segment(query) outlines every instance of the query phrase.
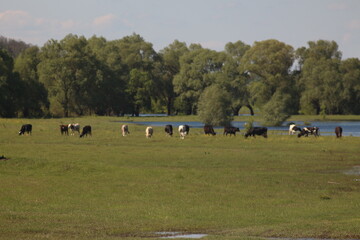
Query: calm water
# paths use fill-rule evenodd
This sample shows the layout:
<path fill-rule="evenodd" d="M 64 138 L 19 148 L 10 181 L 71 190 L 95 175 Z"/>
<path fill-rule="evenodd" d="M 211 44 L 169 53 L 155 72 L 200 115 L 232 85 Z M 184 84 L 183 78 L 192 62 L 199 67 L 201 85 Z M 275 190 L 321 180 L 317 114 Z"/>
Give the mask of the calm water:
<path fill-rule="evenodd" d="M 300 121 L 294 121 L 294 123 L 300 127 L 311 126 L 316 126 L 320 128 L 320 135 L 335 135 L 334 130 L 336 126 L 341 126 L 343 129 L 343 136 L 353 136 L 360 137 L 360 121 L 341 121 L 315 122 L 317 121 L 311 122 L 311 125 L 304 125 L 304 122 Z M 170 123 L 174 127 L 181 125 L 186 124 L 190 126 L 190 128 L 203 128 L 204 124 L 200 122 L 195 121 L 173 122 L 161 121 L 131 122 L 123 122 L 121 123 L 133 123 L 141 125 L 152 126 L 164 126 Z M 280 134 L 288 134 L 288 126 L 290 122 L 284 122 L 283 126 L 272 127 L 268 127 L 269 130 L 274 130 L 279 131 Z M 233 121 L 232 123 L 234 127 L 239 127 L 241 132 L 243 132 L 245 121 Z M 222 127 L 214 127 L 215 131 L 222 134 Z M 260 123 L 254 122 L 254 126 L 261 126 Z"/>

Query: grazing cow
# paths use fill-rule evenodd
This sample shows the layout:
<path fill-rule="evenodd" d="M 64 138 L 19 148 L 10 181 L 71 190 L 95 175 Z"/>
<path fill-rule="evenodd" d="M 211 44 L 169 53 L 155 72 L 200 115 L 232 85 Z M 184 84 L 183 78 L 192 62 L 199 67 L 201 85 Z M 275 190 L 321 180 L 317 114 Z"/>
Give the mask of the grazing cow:
<path fill-rule="evenodd" d="M 71 135 L 74 135 L 75 132 L 78 132 L 80 135 L 80 125 L 78 123 L 72 124 L 71 123 L 68 125 L 68 129 L 72 130 L 71 131 Z"/>
<path fill-rule="evenodd" d="M 301 131 L 302 129 L 298 127 L 294 124 L 291 124 L 289 127 L 289 135 L 292 135 L 296 133 L 296 131 L 302 132 Z"/>
<path fill-rule="evenodd" d="M 26 124 L 22 125 L 22 126 L 19 132 L 19 135 L 24 135 L 26 133 L 31 135 L 32 131 L 32 125 L 30 124 Z"/>
<path fill-rule="evenodd" d="M 68 129 L 68 125 L 60 125 L 60 129 L 61 135 L 66 134 L 64 135 L 69 135 Z"/>
<path fill-rule="evenodd" d="M 229 133 L 231 137 L 232 133 L 235 137 L 236 136 L 236 132 L 240 132 L 240 129 L 236 127 L 227 126 L 229 127 L 224 127 L 224 131 L 223 136 L 225 133 L 226 137 Z"/>
<path fill-rule="evenodd" d="M 343 131 L 342 127 L 338 126 L 335 128 L 335 133 L 337 138 L 341 138 L 342 137 L 342 133 Z"/>
<path fill-rule="evenodd" d="M 151 138 L 153 134 L 153 129 L 150 125 L 149 127 L 147 127 L 145 132 L 146 136 L 146 138 Z"/>
<path fill-rule="evenodd" d="M 125 136 L 131 133 L 129 131 L 128 129 L 128 125 L 122 125 L 121 129 L 122 131 L 122 136 Z"/>
<path fill-rule="evenodd" d="M 269 130 L 265 127 L 253 127 L 249 129 L 244 136 L 245 136 L 246 139 L 248 136 L 252 136 L 255 137 L 255 135 L 259 135 L 265 137 L 263 138 L 267 138 L 267 130 Z"/>
<path fill-rule="evenodd" d="M 189 134 L 190 127 L 187 125 L 180 125 L 178 129 L 180 136 L 181 140 L 182 139 L 186 138 L 184 137 Z"/>
<path fill-rule="evenodd" d="M 213 136 L 217 134 L 215 133 L 213 127 L 210 125 L 205 125 L 204 127 L 204 131 L 205 135 L 213 135 Z"/>
<path fill-rule="evenodd" d="M 299 137 L 303 136 L 308 137 L 309 133 L 311 135 L 314 135 L 316 137 L 320 136 L 319 128 L 317 127 L 306 127 L 301 130 L 302 131 L 298 134 L 298 138 Z"/>
<path fill-rule="evenodd" d="M 174 135 L 173 134 L 173 129 L 172 125 L 166 125 L 165 128 L 165 132 L 170 136 Z"/>
<path fill-rule="evenodd" d="M 89 134 L 91 137 L 92 133 L 91 126 L 89 125 L 85 125 L 87 126 L 84 126 L 81 135 L 80 133 L 80 138 L 84 136 L 87 136 Z"/>

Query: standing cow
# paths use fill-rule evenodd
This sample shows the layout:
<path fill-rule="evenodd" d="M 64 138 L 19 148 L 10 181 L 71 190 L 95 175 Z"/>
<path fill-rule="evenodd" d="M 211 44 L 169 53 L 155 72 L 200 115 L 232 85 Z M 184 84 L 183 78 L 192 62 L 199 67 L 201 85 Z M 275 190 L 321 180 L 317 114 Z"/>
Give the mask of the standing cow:
<path fill-rule="evenodd" d="M 122 125 L 121 129 L 122 131 L 122 136 L 126 136 L 126 135 L 130 134 L 128 127 L 128 125 Z"/>
<path fill-rule="evenodd" d="M 68 129 L 68 125 L 60 125 L 60 129 L 61 135 L 65 135 L 63 134 L 68 135 L 69 135 Z"/>
<path fill-rule="evenodd" d="M 215 132 L 212 125 L 205 125 L 204 127 L 204 131 L 205 135 L 213 135 L 213 136 L 217 134 Z"/>
<path fill-rule="evenodd" d="M 78 132 L 80 135 L 80 127 L 79 123 L 75 123 L 75 124 L 70 123 L 68 126 L 69 131 L 70 129 L 71 135 L 74 135 L 75 132 Z"/>
<path fill-rule="evenodd" d="M 172 136 L 173 134 L 173 129 L 172 125 L 166 125 L 165 127 L 165 131 L 167 135 Z"/>
<path fill-rule="evenodd" d="M 229 126 L 225 126 L 227 127 L 224 127 L 224 131 L 223 136 L 225 133 L 226 137 L 228 134 L 236 136 L 236 132 L 240 132 L 240 129 L 236 127 Z"/>
<path fill-rule="evenodd" d="M 154 132 L 152 127 L 150 126 L 148 126 L 145 131 L 146 137 L 147 138 L 151 138 L 153 134 L 153 132 Z"/>
<path fill-rule="evenodd" d="M 259 135 L 265 137 L 263 138 L 267 138 L 268 135 L 267 134 L 268 129 L 265 127 L 253 127 L 249 129 L 244 136 L 245 136 L 246 139 L 248 136 L 252 136 L 255 137 L 255 135 Z"/>
<path fill-rule="evenodd" d="M 80 133 L 80 138 L 84 137 L 82 136 L 86 136 L 88 135 L 92 136 L 92 130 L 90 125 L 85 125 L 87 126 L 84 126 L 81 135 Z"/>
<path fill-rule="evenodd" d="M 292 135 L 296 133 L 296 131 L 302 132 L 301 131 L 302 129 L 298 127 L 294 124 L 291 124 L 289 127 L 289 135 Z"/>
<path fill-rule="evenodd" d="M 190 127 L 187 125 L 180 125 L 178 129 L 179 133 L 181 139 L 184 139 L 186 135 L 190 134 L 189 133 Z"/>
<path fill-rule="evenodd" d="M 337 138 L 341 138 L 342 137 L 342 133 L 343 131 L 342 127 L 338 126 L 335 128 L 335 133 Z"/>
<path fill-rule="evenodd" d="M 26 133 L 29 135 L 31 135 L 32 131 L 32 125 L 30 124 L 26 124 L 22 125 L 22 126 L 19 132 L 19 135 L 24 135 Z"/>

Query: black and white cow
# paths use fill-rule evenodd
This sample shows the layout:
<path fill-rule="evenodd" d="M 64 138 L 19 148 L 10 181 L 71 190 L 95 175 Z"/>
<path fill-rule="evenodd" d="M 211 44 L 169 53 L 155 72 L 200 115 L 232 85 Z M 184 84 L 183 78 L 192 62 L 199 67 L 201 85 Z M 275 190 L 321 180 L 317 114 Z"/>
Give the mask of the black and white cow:
<path fill-rule="evenodd" d="M 173 134 L 173 126 L 171 125 L 166 125 L 165 127 L 165 131 L 167 135 L 172 136 Z"/>
<path fill-rule="evenodd" d="M 311 135 L 314 135 L 316 137 L 320 136 L 319 128 L 317 127 L 304 127 L 298 135 L 298 137 L 299 137 L 303 136 L 308 137 L 309 133 Z"/>
<path fill-rule="evenodd" d="M 342 127 L 338 126 L 335 128 L 335 133 L 337 138 L 341 138 L 342 137 L 342 133 L 343 131 Z"/>
<path fill-rule="evenodd" d="M 80 127 L 79 123 L 75 123 L 75 124 L 70 123 L 68 126 L 69 131 L 70 129 L 71 135 L 74 135 L 75 132 L 78 132 L 80 135 Z"/>
<path fill-rule="evenodd" d="M 213 135 L 213 136 L 217 134 L 215 132 L 212 125 L 205 125 L 204 127 L 204 131 L 205 135 Z"/>
<path fill-rule="evenodd" d="M 253 127 L 249 129 L 244 136 L 245 136 L 246 139 L 248 136 L 252 136 L 255 137 L 255 135 L 264 136 L 262 137 L 267 138 L 267 133 L 268 129 L 265 127 Z"/>
<path fill-rule="evenodd" d="M 187 125 L 180 125 L 178 129 L 179 133 L 181 139 L 184 139 L 186 135 L 190 134 L 189 133 L 190 127 Z"/>
<path fill-rule="evenodd" d="M 296 126 L 295 124 L 291 124 L 290 126 L 289 124 L 289 135 L 293 135 L 294 134 L 298 131 L 301 132 L 302 129 L 301 128 Z"/>
<path fill-rule="evenodd" d="M 240 129 L 236 127 L 227 126 L 229 127 L 224 127 L 224 131 L 223 136 L 225 133 L 226 137 L 228 134 L 236 136 L 236 132 L 240 132 Z"/>
<path fill-rule="evenodd" d="M 92 130 L 90 125 L 85 125 L 87 126 L 84 126 L 81 135 L 80 133 L 80 138 L 84 136 L 90 135 L 91 137 L 92 135 Z"/>
<path fill-rule="evenodd" d="M 19 132 L 19 135 L 24 135 L 26 133 L 31 135 L 32 131 L 32 125 L 30 124 L 26 124 L 22 125 L 22 126 Z"/>

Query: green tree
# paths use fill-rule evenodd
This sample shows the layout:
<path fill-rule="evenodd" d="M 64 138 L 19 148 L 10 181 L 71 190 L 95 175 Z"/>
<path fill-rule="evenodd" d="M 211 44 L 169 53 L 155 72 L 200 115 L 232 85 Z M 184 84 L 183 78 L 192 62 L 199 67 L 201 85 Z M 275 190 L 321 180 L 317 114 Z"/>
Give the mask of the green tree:
<path fill-rule="evenodd" d="M 340 71 L 342 78 L 343 85 L 343 89 L 342 98 L 344 99 L 343 108 L 343 112 L 347 114 L 360 114 L 360 60 L 357 58 L 351 58 L 345 60 L 341 62 L 340 67 Z"/>
<path fill-rule="evenodd" d="M 14 71 L 18 72 L 22 80 L 23 84 L 23 88 L 20 108 L 21 108 L 23 118 L 24 117 L 40 117 L 45 115 L 48 111 L 49 104 L 48 99 L 48 95 L 46 90 L 43 84 L 39 82 L 37 67 L 40 62 L 39 53 L 39 48 L 35 46 L 27 49 L 20 54 L 15 60 Z"/>
<path fill-rule="evenodd" d="M 300 105 L 302 114 L 318 114 L 322 112 L 328 114 L 338 114 L 342 112 L 342 105 L 343 101 L 342 96 L 343 88 L 342 79 L 339 68 L 341 61 L 341 53 L 338 49 L 336 42 L 320 40 L 316 42 L 309 42 L 309 48 L 302 48 L 297 51 L 299 56 L 300 56 L 301 72 L 298 84 L 301 92 Z"/>
<path fill-rule="evenodd" d="M 53 114 L 68 117 L 70 113 L 74 113 L 78 115 L 90 114 L 95 111 L 96 105 L 101 98 L 97 93 L 101 83 L 101 73 L 97 67 L 98 63 L 95 56 L 87 45 L 87 41 L 84 37 L 80 37 L 70 34 L 59 42 L 52 40 L 47 42 L 41 50 L 41 62 L 39 65 L 39 78 L 48 90 L 51 105 L 50 108 Z"/>
<path fill-rule="evenodd" d="M 113 41 L 119 49 L 120 56 L 124 64 L 127 77 L 125 78 L 126 85 L 124 86 L 128 95 L 130 109 L 129 110 L 133 115 L 138 116 L 140 110 L 151 109 L 151 99 L 157 99 L 158 97 L 154 91 L 144 91 L 144 89 L 150 89 L 147 87 L 156 85 L 156 79 L 154 71 L 155 65 L 160 59 L 158 55 L 153 48 L 151 43 L 147 42 L 138 34 L 133 34 L 133 35 L 125 37 L 119 40 Z M 140 88 L 136 88 L 140 83 L 143 83 Z M 141 107 L 140 102 L 146 104 Z M 146 99 L 150 99 L 150 101 L 143 101 Z"/>
<path fill-rule="evenodd" d="M 162 60 L 161 63 L 157 64 L 155 70 L 156 68 L 156 75 L 158 80 L 157 91 L 160 97 L 161 101 L 165 103 L 168 116 L 171 115 L 174 107 L 174 102 L 176 95 L 174 91 L 174 85 L 173 83 L 175 75 L 180 72 L 180 58 L 190 50 L 186 47 L 186 43 L 175 40 L 174 42 L 162 50 L 160 52 L 160 56 Z"/>
<path fill-rule="evenodd" d="M 220 86 L 215 84 L 206 88 L 201 95 L 199 100 L 198 107 L 198 115 L 200 120 L 205 124 L 216 126 L 230 126 L 232 121 L 233 117 L 232 118 L 231 100 L 229 96 L 225 90 Z"/>
<path fill-rule="evenodd" d="M 284 121 L 290 117 L 290 114 L 289 114 L 291 106 L 289 106 L 289 103 L 291 103 L 291 97 L 293 97 L 289 94 L 283 93 L 279 91 L 274 94 L 268 102 L 264 105 L 262 109 L 262 113 L 265 125 L 278 126 L 280 126 Z"/>
<path fill-rule="evenodd" d="M 180 104 L 185 107 L 187 107 L 184 109 L 177 109 L 187 114 L 192 114 L 196 113 L 198 100 L 205 88 L 216 82 L 216 80 L 221 72 L 223 66 L 226 58 L 226 54 L 207 49 L 199 48 L 199 46 L 191 46 L 190 49 L 193 49 L 183 55 L 180 59 L 180 72 L 174 77 L 174 89 L 178 96 L 178 108 Z"/>

